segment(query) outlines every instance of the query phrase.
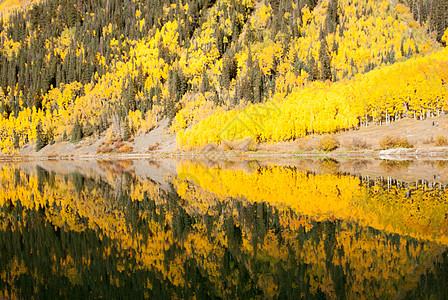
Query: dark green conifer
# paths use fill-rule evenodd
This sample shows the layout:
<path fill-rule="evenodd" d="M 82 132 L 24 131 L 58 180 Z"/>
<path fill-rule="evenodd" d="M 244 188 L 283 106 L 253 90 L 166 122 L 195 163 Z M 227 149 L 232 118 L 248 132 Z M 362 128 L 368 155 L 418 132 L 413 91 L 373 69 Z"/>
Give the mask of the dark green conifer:
<path fill-rule="evenodd" d="M 20 143 L 19 145 L 20 140 L 19 136 L 15 130 L 13 130 L 13 135 L 14 141 L 13 139 L 14 148 L 16 149 L 20 148 Z"/>
<path fill-rule="evenodd" d="M 321 41 L 319 52 L 320 69 L 319 72 L 319 79 L 324 80 L 330 80 L 332 79 L 331 68 L 331 59 L 328 52 L 328 47 L 326 42 L 324 38 Z"/>
<path fill-rule="evenodd" d="M 71 140 L 69 140 L 73 143 L 80 141 L 83 137 L 83 131 L 82 126 L 79 121 L 80 120 L 76 119 L 75 123 L 73 126 L 71 134 Z"/>
<path fill-rule="evenodd" d="M 124 121 L 124 122 L 123 139 L 127 141 L 128 140 L 131 138 L 131 128 L 130 128 L 128 119 L 126 118 Z"/>
<path fill-rule="evenodd" d="M 36 127 L 36 142 L 35 151 L 37 152 L 47 145 L 47 140 L 45 135 L 42 130 L 42 126 L 40 121 Z"/>
<path fill-rule="evenodd" d="M 210 85 L 208 76 L 206 71 L 205 69 L 202 76 L 202 80 L 200 86 L 200 93 L 204 93 L 203 94 L 209 91 L 210 89 Z"/>

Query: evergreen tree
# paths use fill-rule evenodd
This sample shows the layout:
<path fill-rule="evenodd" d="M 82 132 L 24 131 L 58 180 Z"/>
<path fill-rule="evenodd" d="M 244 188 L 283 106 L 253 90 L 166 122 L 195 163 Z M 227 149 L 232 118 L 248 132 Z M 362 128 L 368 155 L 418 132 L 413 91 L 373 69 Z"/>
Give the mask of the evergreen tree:
<path fill-rule="evenodd" d="M 325 22 L 325 28 L 326 34 L 334 33 L 336 30 L 338 23 L 339 25 L 338 5 L 338 0 L 330 0 L 328 5 L 326 17 Z"/>
<path fill-rule="evenodd" d="M 199 92 L 204 94 L 210 90 L 210 85 L 208 75 L 206 70 L 203 71 L 202 80 L 200 85 L 200 89 Z"/>
<path fill-rule="evenodd" d="M 80 141 L 83 137 L 83 133 L 82 126 L 79 121 L 80 120 L 76 119 L 75 123 L 73 126 L 71 134 L 71 140 L 69 140 L 73 143 Z"/>
<path fill-rule="evenodd" d="M 227 56 L 227 53 L 223 60 L 223 64 L 222 79 L 221 85 L 226 89 L 229 89 L 231 80 L 235 78 L 237 73 L 237 67 L 235 61 L 231 55 Z"/>
<path fill-rule="evenodd" d="M 124 122 L 123 139 L 127 141 L 128 140 L 131 138 L 131 130 L 129 124 L 129 120 L 126 118 Z"/>
<path fill-rule="evenodd" d="M 256 103 L 260 103 L 263 101 L 264 97 L 264 86 L 265 86 L 263 73 L 259 66 L 258 59 L 255 59 L 251 74 L 253 90 L 253 102 Z"/>
<path fill-rule="evenodd" d="M 45 135 L 42 130 L 42 126 L 40 121 L 36 127 L 36 142 L 35 151 L 37 152 L 47 145 L 47 140 Z"/>
<path fill-rule="evenodd" d="M 319 52 L 320 69 L 319 72 L 319 79 L 324 80 L 330 80 L 332 79 L 331 68 L 331 59 L 328 53 L 328 47 L 326 42 L 324 38 L 321 41 Z"/>
<path fill-rule="evenodd" d="M 317 80 L 318 78 L 318 72 L 316 63 L 314 58 L 310 53 L 310 57 L 308 61 L 308 71 L 309 77 L 307 78 L 311 81 Z"/>
<path fill-rule="evenodd" d="M 13 134 L 14 142 L 13 140 L 14 147 L 15 149 L 19 149 L 20 147 L 20 143 L 19 145 L 20 140 L 19 136 L 15 130 L 13 130 Z"/>

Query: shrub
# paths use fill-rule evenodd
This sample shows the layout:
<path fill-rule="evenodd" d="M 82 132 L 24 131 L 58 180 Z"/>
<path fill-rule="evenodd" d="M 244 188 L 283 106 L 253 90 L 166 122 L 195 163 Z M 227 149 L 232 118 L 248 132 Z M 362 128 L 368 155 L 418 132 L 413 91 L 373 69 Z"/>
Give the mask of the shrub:
<path fill-rule="evenodd" d="M 114 147 L 118 149 L 119 148 L 120 148 L 125 145 L 125 143 L 120 141 L 121 142 L 116 142 L 114 143 Z"/>
<path fill-rule="evenodd" d="M 313 146 L 310 141 L 306 138 L 301 138 L 297 139 L 297 142 L 296 142 L 299 149 L 305 151 L 309 151 L 313 150 Z"/>
<path fill-rule="evenodd" d="M 114 148 L 110 146 L 106 146 L 108 145 L 104 146 L 99 146 L 97 149 L 97 153 L 108 153 L 112 152 Z"/>
<path fill-rule="evenodd" d="M 400 138 L 396 136 L 386 135 L 379 140 L 379 145 L 381 149 L 401 148 L 413 148 L 413 144 L 411 144 L 407 138 Z"/>
<path fill-rule="evenodd" d="M 244 151 L 253 151 L 257 150 L 257 146 L 258 146 L 257 142 L 252 138 L 251 137 L 247 137 L 243 139 L 239 145 L 239 150 Z"/>
<path fill-rule="evenodd" d="M 222 145 L 225 151 L 231 151 L 236 149 L 237 147 L 236 148 L 236 143 L 232 141 L 224 141 L 223 140 Z"/>
<path fill-rule="evenodd" d="M 117 151 L 120 153 L 128 153 L 133 151 L 133 147 L 131 145 L 125 144 L 124 145 L 120 147 Z"/>
<path fill-rule="evenodd" d="M 355 137 L 353 137 L 350 141 L 349 143 L 348 141 L 347 148 L 348 148 L 356 150 L 361 149 L 365 149 L 369 148 L 369 145 L 363 140 L 359 138 Z"/>
<path fill-rule="evenodd" d="M 318 145 L 318 149 L 328 152 L 328 151 L 332 151 L 339 147 L 339 143 L 335 138 L 334 136 L 324 136 L 319 140 Z"/>
<path fill-rule="evenodd" d="M 379 141 L 379 145 L 381 149 L 389 149 L 394 148 L 397 142 L 398 142 L 398 138 L 393 136 L 387 135 L 385 136 L 383 136 Z"/>
<path fill-rule="evenodd" d="M 442 135 L 438 135 L 435 139 L 434 144 L 436 146 L 444 146 L 448 145 L 448 141 L 447 137 Z"/>
<path fill-rule="evenodd" d="M 160 143 L 158 143 L 158 142 L 154 144 L 149 146 L 148 149 L 148 151 L 153 151 L 159 149 Z"/>
<path fill-rule="evenodd" d="M 400 139 L 399 143 L 396 146 L 396 148 L 413 148 L 414 146 L 407 138 L 402 138 L 404 139 Z"/>
<path fill-rule="evenodd" d="M 431 137 L 424 140 L 423 139 L 423 144 L 430 144 L 434 143 L 434 139 L 432 135 Z"/>
<path fill-rule="evenodd" d="M 209 143 L 205 145 L 201 148 L 202 153 L 203 152 L 212 152 L 217 151 L 217 147 L 218 148 L 216 144 L 213 143 Z"/>

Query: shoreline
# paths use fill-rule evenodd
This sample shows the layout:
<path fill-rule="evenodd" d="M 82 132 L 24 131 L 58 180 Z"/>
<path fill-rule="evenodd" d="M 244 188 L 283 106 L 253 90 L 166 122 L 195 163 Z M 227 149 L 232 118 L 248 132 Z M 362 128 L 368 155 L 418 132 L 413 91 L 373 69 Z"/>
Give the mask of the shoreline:
<path fill-rule="evenodd" d="M 203 146 L 202 150 L 194 150 L 182 151 L 177 148 L 176 135 L 169 132 L 167 120 L 161 121 L 158 126 L 149 132 L 136 135 L 131 141 L 123 141 L 119 143 L 108 141 L 105 135 L 87 137 L 78 142 L 60 141 L 42 148 L 39 152 L 35 152 L 35 144 L 24 145 L 16 154 L 0 154 L 0 161 L 60 160 L 112 160 L 181 158 L 206 158 L 223 159 L 246 158 L 253 159 L 286 158 L 373 158 L 388 160 L 403 160 L 434 159 L 443 160 L 448 159 L 448 114 L 440 117 L 424 120 L 402 119 L 385 126 L 372 125 L 354 130 L 344 131 L 333 135 L 339 146 L 336 150 L 328 152 L 319 150 L 319 142 L 323 135 L 314 135 L 301 138 L 291 141 L 285 141 L 274 143 L 259 143 L 253 150 L 249 150 L 246 144 L 236 141 L 222 144 L 218 146 L 213 144 Z M 382 139 L 387 136 L 397 139 L 406 139 L 413 148 L 394 148 L 380 151 Z M 432 125 L 435 118 L 439 124 L 438 128 Z M 444 143 L 438 143 L 438 138 L 445 138 Z M 120 146 L 126 146 L 124 151 Z"/>
<path fill-rule="evenodd" d="M 302 172 L 310 172 L 318 174 L 337 174 L 350 175 L 355 177 L 382 180 L 386 178 L 407 182 L 415 182 L 422 180 L 431 184 L 438 182 L 448 186 L 448 156 L 422 156 L 417 158 L 406 155 L 389 159 L 383 159 L 376 153 L 365 155 L 358 154 L 350 156 L 346 155 L 333 156 L 315 155 L 280 154 L 234 155 L 217 155 L 175 154 L 171 153 L 166 155 L 123 155 L 70 157 L 14 157 L 7 160 L 0 160 L 0 165 L 6 166 L 11 165 L 16 165 L 36 173 L 36 165 L 46 170 L 67 174 L 77 172 L 91 176 L 102 176 L 106 179 L 109 171 L 115 174 L 127 172 L 143 178 L 150 177 L 163 184 L 165 176 L 176 176 L 181 166 L 181 173 L 190 172 L 182 168 L 191 164 L 205 167 L 241 171 L 251 173 L 259 167 L 267 166 L 289 167 L 296 168 Z"/>
<path fill-rule="evenodd" d="M 147 159 L 184 158 L 227 158 L 231 159 L 240 158 L 260 159 L 269 158 L 377 158 L 383 160 L 419 160 L 420 158 L 438 160 L 448 160 L 448 147 L 439 147 L 435 148 L 411 148 L 413 149 L 402 148 L 383 150 L 348 152 L 323 152 L 315 153 L 311 152 L 295 153 L 289 153 L 270 151 L 242 151 L 216 152 L 165 152 L 143 153 L 125 153 L 103 154 L 84 154 L 78 155 L 74 154 L 54 155 L 56 154 L 46 155 L 28 155 L 14 154 L 10 155 L 4 154 L 0 154 L 0 162 L 17 161 L 34 161 L 57 160 L 130 160 Z"/>

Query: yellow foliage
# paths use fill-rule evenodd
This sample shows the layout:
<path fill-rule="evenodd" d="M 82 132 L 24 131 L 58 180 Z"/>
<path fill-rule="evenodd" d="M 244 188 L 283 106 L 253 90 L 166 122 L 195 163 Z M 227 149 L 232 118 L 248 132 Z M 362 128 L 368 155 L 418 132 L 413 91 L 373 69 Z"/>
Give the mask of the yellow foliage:
<path fill-rule="evenodd" d="M 448 28 L 447 28 L 443 36 L 442 35 L 442 40 L 445 44 L 446 46 L 448 43 Z"/>
<path fill-rule="evenodd" d="M 19 42 L 13 42 L 15 41 L 9 39 L 5 33 L 1 32 L 0 36 L 2 37 L 3 41 L 0 47 L 0 51 L 2 51 L 4 55 L 11 59 L 16 56 L 21 47 L 21 43 Z"/>
<path fill-rule="evenodd" d="M 296 89 L 282 101 L 282 95 L 278 94 L 272 100 L 262 104 L 249 105 L 240 110 L 218 111 L 198 123 L 191 128 L 178 132 L 177 142 L 180 147 L 186 149 L 197 149 L 209 143 L 219 144 L 224 141 L 240 140 L 246 137 L 251 137 L 258 141 L 275 142 L 299 138 L 311 133 L 323 134 L 357 126 L 363 122 L 383 120 L 387 120 L 396 116 L 411 116 L 420 117 L 426 115 L 428 111 L 436 114 L 446 107 L 448 88 L 448 51 L 446 48 L 428 56 L 413 59 L 372 71 L 366 74 L 360 75 L 349 81 L 343 81 L 330 85 L 315 83 L 303 89 Z"/>
<path fill-rule="evenodd" d="M 185 108 L 181 109 L 176 115 L 173 122 L 172 127 L 172 132 L 177 132 L 197 123 L 201 120 L 209 116 L 215 112 L 220 110 L 220 108 L 215 106 L 213 102 L 207 100 L 207 96 L 211 96 L 211 92 L 206 95 L 200 93 L 197 97 L 198 99 L 187 103 Z"/>
<path fill-rule="evenodd" d="M 45 112 L 28 113 L 28 127 L 17 124 L 24 121 L 24 115 L 2 120 L 0 149 L 4 152 L 13 152 L 14 134 L 19 133 L 20 146 L 27 138 L 31 141 L 35 140 L 34 126 L 41 120 L 45 129 L 57 138 L 70 131 L 76 119 L 83 123 L 99 124 L 101 117 L 110 116 L 110 107 L 122 102 L 122 89 L 143 72 L 146 79 L 136 101 L 142 100 L 152 88 L 160 88 L 162 101 L 170 98 L 167 81 L 171 68 L 181 69 L 193 91 L 199 86 L 205 69 L 212 87 L 216 91 L 222 107 L 214 107 L 210 95 L 184 97 L 181 101 L 181 110 L 174 120 L 173 132 L 179 132 L 178 142 L 182 148 L 195 148 L 210 143 L 218 144 L 228 140 L 239 140 L 250 137 L 257 141 L 272 142 L 293 139 L 311 133 L 325 133 L 356 126 L 361 122 L 385 120 L 396 115 L 412 114 L 417 118 L 434 111 L 443 109 L 446 98 L 446 73 L 446 51 L 426 58 L 413 59 L 405 65 L 383 68 L 386 56 L 392 61 L 403 60 L 405 53 L 427 52 L 438 47 L 435 41 L 427 37 L 424 26 L 418 26 L 412 22 L 412 16 L 406 6 L 399 4 L 392 10 L 388 1 L 353 0 L 338 0 L 338 12 L 343 19 L 344 29 L 339 25 L 335 32 L 326 36 L 331 62 L 332 73 L 337 80 L 353 76 L 377 66 L 371 75 L 356 76 L 354 80 L 328 86 L 312 85 L 300 92 L 307 84 L 310 71 L 303 68 L 313 58 L 319 68 L 319 32 L 322 27 L 329 1 L 324 1 L 313 10 L 306 6 L 302 8 L 301 18 L 292 23 L 292 12 L 287 12 L 282 16 L 289 30 L 297 29 L 298 35 L 288 40 L 280 33 L 273 37 L 271 28 L 274 11 L 268 3 L 256 3 L 251 0 L 238 0 L 234 3 L 220 0 L 207 11 L 186 47 L 178 43 L 185 37 L 179 37 L 189 5 L 172 4 L 163 8 L 165 20 L 146 37 L 133 41 L 125 37 L 111 37 L 116 28 L 112 23 L 104 24 L 100 34 L 108 40 L 113 53 L 109 58 L 97 52 L 95 63 L 104 71 L 95 74 L 91 83 L 82 86 L 78 83 L 51 88 L 42 98 Z M 271 87 L 265 94 L 272 102 L 256 106 L 240 107 L 234 112 L 226 111 L 232 106 L 231 99 L 236 98 L 235 82 L 247 74 L 247 61 L 249 49 L 253 59 L 257 61 L 266 81 Z M 59 37 L 44 41 L 48 52 L 44 59 L 49 63 L 51 50 L 61 61 L 65 59 L 70 47 L 74 47 L 77 57 L 84 57 L 88 50 L 87 45 L 74 41 L 75 28 L 65 28 Z M 237 64 L 237 77 L 230 83 L 229 92 L 220 86 L 224 55 L 217 50 L 220 43 L 227 50 L 235 51 L 234 57 Z M 135 130 L 147 131 L 154 126 L 154 122 L 160 115 L 160 109 L 138 118 L 135 111 L 131 117 Z M 22 46 L 19 42 L 8 39 L 5 29 L 1 34 L 0 52 L 12 60 Z M 247 24 L 241 32 L 240 43 L 253 32 L 255 41 L 241 47 L 235 47 L 236 40 L 230 42 L 235 21 L 240 25 Z M 231 5 L 243 6 L 245 10 L 232 17 L 225 14 L 222 8 Z M 136 9 L 137 29 L 142 31 L 145 23 L 142 12 Z M 13 0 L 0 3 L 0 10 L 10 5 L 22 5 Z M 17 95 L 17 86 L 4 93 Z M 224 35 L 222 41 L 217 41 L 218 29 Z M 192 126 L 198 126 L 190 131 L 184 129 Z M 95 18 L 93 13 L 85 17 Z M 443 39 L 447 39 L 448 29 Z M 436 75 L 432 74 L 436 66 Z"/>
<path fill-rule="evenodd" d="M 256 27 L 266 27 L 266 22 L 267 24 L 268 19 L 270 19 L 272 15 L 272 9 L 271 5 L 266 6 L 264 3 L 258 11 L 257 9 L 257 13 L 254 18 L 256 24 L 253 25 Z"/>
<path fill-rule="evenodd" d="M 308 280 L 310 292 L 322 291 L 330 298 L 336 298 L 337 283 L 331 270 L 336 267 L 348 275 L 344 284 L 347 298 L 356 299 L 366 295 L 376 298 L 396 296 L 399 291 L 415 289 L 426 270 L 441 260 L 438 254 L 446 251 L 448 229 L 445 214 L 447 206 L 447 191 L 435 192 L 416 187 L 411 198 L 406 197 L 406 189 L 395 187 L 385 188 L 380 181 L 364 183 L 357 177 L 329 174 L 314 174 L 293 168 L 273 166 L 258 167 L 252 172 L 218 166 L 212 168 L 184 161 L 178 165 L 177 175 L 170 180 L 178 196 L 176 203 L 162 190 L 163 186 L 149 179 L 134 177 L 128 181 L 124 195 L 122 173 L 117 173 L 118 168 L 127 169 L 133 164 L 123 163 L 114 166 L 105 161 L 100 164 L 103 185 L 97 186 L 92 176 L 82 188 L 69 176 L 58 174 L 52 175 L 51 183 L 41 178 L 30 167 L 26 173 L 17 164 L 1 165 L 0 170 L 0 203 L 2 207 L 14 206 L 21 215 L 3 213 L 0 223 L 2 230 L 21 230 L 20 222 L 38 210 L 43 222 L 75 232 L 97 232 L 100 239 L 107 238 L 111 242 L 102 255 L 105 259 L 115 252 L 132 255 L 132 268 L 157 272 L 158 278 L 177 288 L 188 288 L 188 262 L 195 258 L 199 271 L 207 275 L 208 283 L 220 295 L 232 295 L 232 290 L 241 285 L 238 269 L 229 266 L 228 253 L 235 249 L 234 258 L 253 258 L 245 261 L 251 279 L 258 290 L 268 297 L 279 296 L 281 272 L 296 269 L 298 263 L 306 265 L 303 277 Z M 82 271 L 74 267 L 75 259 L 68 255 L 61 257 L 50 252 L 52 263 L 62 265 L 64 275 L 73 283 L 79 282 Z M 2 281 L 15 280 L 29 271 L 21 259 L 12 258 L 0 274 Z M 114 258 L 110 260 L 121 273 L 129 269 L 121 259 Z M 241 239 L 233 242 L 228 227 L 239 229 Z M 86 268 L 95 267 L 90 256 L 79 259 Z M 188 224 L 179 219 L 179 210 L 194 222 Z M 178 227 L 189 228 L 176 237 Z M 261 271 L 255 267 L 261 262 L 265 264 Z M 110 281 L 118 285 L 118 279 L 111 276 Z M 175 254 L 171 251 L 175 246 L 178 250 Z"/>
<path fill-rule="evenodd" d="M 156 116 L 155 115 L 152 111 L 148 111 L 144 117 L 143 119 L 143 114 L 138 110 L 134 111 L 129 111 L 129 116 L 128 114 L 129 122 L 129 123 L 134 132 L 137 133 L 141 132 L 145 133 L 157 126 Z"/>
<path fill-rule="evenodd" d="M 262 168 L 255 172 L 227 169 L 219 167 L 209 168 L 198 163 L 188 162 L 180 162 L 177 170 L 179 183 L 185 180 L 192 181 L 203 189 L 214 194 L 223 199 L 227 197 L 235 199 L 245 198 L 252 203 L 268 202 L 272 205 L 279 207 L 287 206 L 300 214 L 305 215 L 317 221 L 333 219 L 356 221 L 359 225 L 424 239 L 442 242 L 448 245 L 448 229 L 445 219 L 445 212 L 448 208 L 448 204 L 443 201 L 434 201 L 433 197 L 439 199 L 448 197 L 446 191 L 441 195 L 434 196 L 423 189 L 414 189 L 412 198 L 408 198 L 406 189 L 392 186 L 385 190 L 379 181 L 371 188 L 362 185 L 358 177 L 324 174 L 311 175 L 305 172 L 303 173 L 291 168 L 272 166 Z M 178 194 L 185 199 L 191 199 L 182 192 L 187 190 L 179 189 Z"/>
<path fill-rule="evenodd" d="M 381 149 L 401 148 L 413 148 L 413 145 L 409 142 L 407 138 L 400 138 L 395 136 L 387 135 L 386 135 L 379 140 L 379 145 Z"/>
<path fill-rule="evenodd" d="M 435 139 L 434 144 L 436 146 L 444 146 L 448 145 L 448 140 L 446 136 L 442 135 L 438 135 Z"/>
<path fill-rule="evenodd" d="M 79 82 L 74 82 L 50 89 L 47 94 L 43 95 L 43 109 L 23 109 L 16 118 L 11 114 L 7 120 L 2 116 L 0 126 L 0 148 L 3 153 L 14 153 L 14 133 L 18 134 L 20 147 L 27 138 L 32 143 L 36 138 L 36 127 L 41 121 L 44 133 L 51 133 L 55 139 L 61 138 L 64 132 L 68 134 L 77 119 L 84 125 L 87 121 L 91 124 L 97 123 L 103 115 L 109 115 L 108 107 L 122 101 L 122 86 L 127 86 L 129 78 L 134 79 L 139 75 L 135 71 L 136 65 L 148 76 L 143 88 L 147 91 L 160 84 L 161 80 L 166 80 L 168 76 L 168 67 L 164 61 L 159 58 L 158 47 L 160 39 L 169 53 L 176 53 L 179 48 L 177 44 L 178 38 L 177 21 L 165 22 L 165 24 L 153 37 L 134 41 L 126 40 L 123 45 L 128 45 L 130 49 L 124 58 L 115 60 L 111 65 L 106 66 L 106 58 L 97 53 L 98 64 L 104 66 L 109 70 L 102 76 L 95 75 L 95 82 L 82 86 Z M 160 106 L 154 105 L 153 110 L 144 116 L 137 117 L 141 112 L 133 112 L 131 117 L 135 131 L 147 132 L 156 125 L 156 121 L 160 114 L 161 110 Z M 65 30 L 56 42 L 55 50 L 63 60 L 74 33 L 74 28 Z M 13 56 L 15 44 L 10 45 L 8 41 L 0 48 Z M 78 45 L 77 55 L 82 55 L 83 51 L 82 45 Z M 118 40 L 111 43 L 118 47 Z M 113 29 L 110 23 L 106 31 Z M 7 92 L 16 93 L 16 88 Z M 23 105 L 21 95 L 17 95 Z M 167 93 L 163 89 L 162 93 Z"/>
<path fill-rule="evenodd" d="M 335 137 L 330 135 L 328 136 L 323 136 L 323 137 L 319 139 L 318 145 L 319 149 L 323 150 L 324 151 L 332 151 L 339 147 L 339 142 L 334 138 Z"/>

